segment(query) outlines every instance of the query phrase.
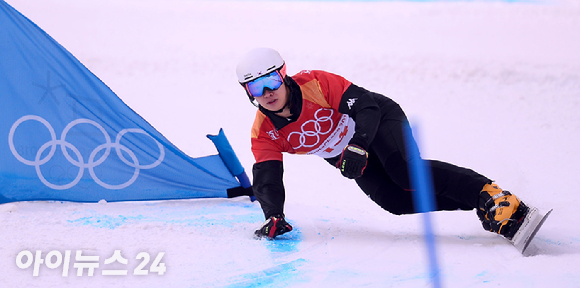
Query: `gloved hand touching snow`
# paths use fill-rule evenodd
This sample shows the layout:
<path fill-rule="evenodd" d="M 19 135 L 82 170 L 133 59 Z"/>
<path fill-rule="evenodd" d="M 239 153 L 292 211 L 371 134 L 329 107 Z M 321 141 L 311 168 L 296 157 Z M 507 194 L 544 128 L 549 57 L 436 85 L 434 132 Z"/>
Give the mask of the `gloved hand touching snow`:
<path fill-rule="evenodd" d="M 273 239 L 277 236 L 292 231 L 293 227 L 285 220 L 283 215 L 275 215 L 268 218 L 262 225 L 259 229 L 255 231 L 255 235 L 257 238 L 261 238 L 265 237 L 269 239 Z"/>

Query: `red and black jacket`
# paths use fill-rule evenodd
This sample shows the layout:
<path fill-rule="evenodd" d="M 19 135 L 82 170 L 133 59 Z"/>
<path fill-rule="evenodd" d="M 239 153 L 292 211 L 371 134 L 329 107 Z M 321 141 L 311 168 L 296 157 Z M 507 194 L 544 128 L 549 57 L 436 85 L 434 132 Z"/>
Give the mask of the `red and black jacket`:
<path fill-rule="evenodd" d="M 282 153 L 317 155 L 327 159 L 337 158 L 347 144 L 355 144 L 367 150 L 375 135 L 381 118 L 380 104 L 382 96 L 355 85 L 342 77 L 328 72 L 312 70 L 305 70 L 294 76 L 285 78 L 285 83 L 290 91 L 290 109 L 292 116 L 288 118 L 283 118 L 261 107 L 257 112 L 252 131 L 252 149 L 256 162 L 253 167 L 253 190 L 264 212 L 266 218 L 278 214 L 283 214 L 285 191 L 282 179 L 283 174 Z"/>

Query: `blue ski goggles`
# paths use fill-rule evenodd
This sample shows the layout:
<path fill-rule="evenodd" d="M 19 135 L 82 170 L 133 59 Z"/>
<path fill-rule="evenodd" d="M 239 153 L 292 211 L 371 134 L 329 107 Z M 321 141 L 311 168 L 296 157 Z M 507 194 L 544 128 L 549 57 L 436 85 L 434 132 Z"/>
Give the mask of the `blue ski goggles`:
<path fill-rule="evenodd" d="M 281 76 L 278 70 L 277 70 L 270 73 L 253 80 L 245 84 L 244 85 L 246 89 L 250 96 L 255 97 L 262 97 L 265 87 L 271 90 L 276 90 L 282 85 L 283 81 Z"/>

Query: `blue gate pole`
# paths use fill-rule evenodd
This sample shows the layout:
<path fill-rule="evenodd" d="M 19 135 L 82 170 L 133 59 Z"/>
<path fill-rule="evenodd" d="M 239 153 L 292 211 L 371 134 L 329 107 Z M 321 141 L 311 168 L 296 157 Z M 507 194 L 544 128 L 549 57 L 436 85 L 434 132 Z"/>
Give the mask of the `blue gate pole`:
<path fill-rule="evenodd" d="M 437 259 L 436 244 L 431 217 L 429 212 L 435 210 L 434 191 L 430 172 L 421 157 L 418 146 L 418 141 L 414 141 L 412 130 L 408 123 L 403 123 L 403 128 L 409 162 L 409 174 L 413 190 L 413 196 L 415 211 L 423 214 L 424 237 L 428 253 L 429 266 L 430 274 L 433 286 L 437 288 L 441 287 L 440 272 Z M 414 126 L 414 129 L 417 133 L 417 126 Z"/>
<path fill-rule="evenodd" d="M 224 162 L 226 166 L 235 177 L 236 177 L 243 188 L 249 188 L 252 186 L 250 181 L 245 171 L 233 149 L 227 138 L 222 128 L 217 135 L 206 135 L 213 143 L 218 151 L 219 155 Z M 255 196 L 249 196 L 252 202 L 256 200 Z"/>

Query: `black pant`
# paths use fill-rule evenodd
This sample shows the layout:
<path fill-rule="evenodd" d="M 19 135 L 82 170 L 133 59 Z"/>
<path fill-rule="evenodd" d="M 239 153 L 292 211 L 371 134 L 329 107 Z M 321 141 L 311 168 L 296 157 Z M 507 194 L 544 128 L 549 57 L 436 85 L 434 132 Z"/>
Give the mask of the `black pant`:
<path fill-rule="evenodd" d="M 384 209 L 396 215 L 415 213 L 408 169 L 410 159 L 407 153 L 407 149 L 418 149 L 414 140 L 407 146 L 402 129 L 410 127 L 408 121 L 399 105 L 387 97 L 382 96 L 380 104 L 382 115 L 377 133 L 368 150 L 369 156 L 367 166 L 362 176 L 356 179 L 357 184 L 370 198 Z M 439 161 L 431 160 L 425 160 L 432 175 L 437 210 L 471 210 L 478 206 L 479 194 L 484 185 L 492 181 L 470 169 Z M 326 160 L 334 165 L 340 156 Z"/>

